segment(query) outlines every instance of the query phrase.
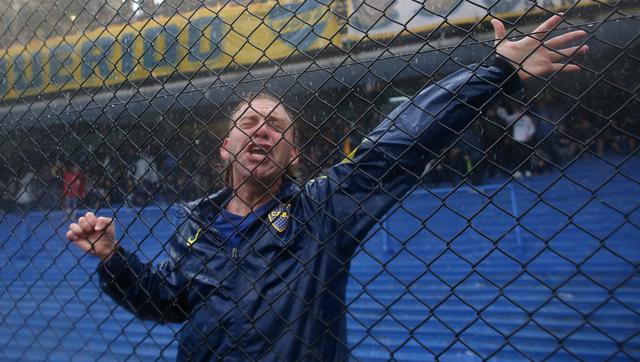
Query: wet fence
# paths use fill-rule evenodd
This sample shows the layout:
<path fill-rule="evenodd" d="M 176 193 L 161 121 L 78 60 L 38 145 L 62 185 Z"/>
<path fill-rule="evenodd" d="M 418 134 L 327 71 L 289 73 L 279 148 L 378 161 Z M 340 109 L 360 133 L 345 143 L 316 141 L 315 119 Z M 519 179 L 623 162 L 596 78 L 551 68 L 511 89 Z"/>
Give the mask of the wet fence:
<path fill-rule="evenodd" d="M 144 360 L 154 359 L 323 360 L 632 360 L 640 358 L 640 240 L 639 75 L 640 55 L 640 3 L 636 1 L 356 1 L 221 2 L 207 1 L 68 1 L 3 4 L 0 64 L 0 183 L 0 357 L 4 360 Z M 537 38 L 536 26 L 558 12 L 565 14 L 538 46 L 556 52 L 546 39 L 580 29 L 586 33 L 566 46 L 589 45 L 588 54 L 576 50 L 556 59 L 566 65 L 580 65 L 580 72 L 556 71 L 527 81 L 523 92 L 514 92 L 526 62 L 497 62 L 491 19 L 503 20 L 510 40 Z M 120 249 L 104 263 L 67 239 L 68 226 L 89 211 L 113 218 Z M 265 193 L 267 204 L 244 202 L 249 216 L 230 213 L 243 185 Z M 279 172 L 277 178 L 258 178 L 262 169 Z M 250 118 L 261 124 L 254 131 L 243 128 Z M 284 165 L 269 161 L 291 153 Z"/>

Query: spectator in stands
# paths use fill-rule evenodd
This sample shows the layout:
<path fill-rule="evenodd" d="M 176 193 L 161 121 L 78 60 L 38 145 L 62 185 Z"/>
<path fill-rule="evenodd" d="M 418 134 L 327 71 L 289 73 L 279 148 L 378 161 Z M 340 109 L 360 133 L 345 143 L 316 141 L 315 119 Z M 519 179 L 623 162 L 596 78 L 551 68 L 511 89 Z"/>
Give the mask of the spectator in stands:
<path fill-rule="evenodd" d="M 628 153 L 636 152 L 636 148 L 638 145 L 638 141 L 640 138 L 640 123 L 636 118 L 635 120 L 630 116 L 626 116 L 622 122 L 619 127 L 625 131 L 626 145 L 626 149 Z M 635 116 L 638 117 L 638 115 Z"/>
<path fill-rule="evenodd" d="M 460 147 L 454 147 L 448 154 L 445 169 L 446 178 L 446 182 L 454 185 L 458 184 L 462 176 L 464 176 L 467 172 L 467 167 L 465 159 L 465 155 Z"/>
<path fill-rule="evenodd" d="M 143 152 L 134 162 L 133 176 L 136 181 L 143 186 L 144 189 L 149 190 L 155 189 L 160 179 L 160 176 L 157 170 L 158 169 L 152 156 L 150 156 L 147 152 Z"/>
<path fill-rule="evenodd" d="M 525 172 L 524 175 L 528 177 L 532 175 L 527 158 L 531 151 L 527 146 L 534 146 L 534 139 L 536 129 L 532 118 L 526 113 L 524 108 L 518 105 L 514 105 L 510 111 L 505 107 L 498 107 L 497 111 L 497 115 L 502 118 L 505 124 L 512 127 L 512 138 L 514 142 L 512 151 L 513 164 L 517 167 L 522 164 Z M 519 168 L 514 175 L 517 178 L 521 178 L 523 173 Z"/>
<path fill-rule="evenodd" d="M 135 207 L 143 206 L 148 200 L 145 196 L 146 194 L 141 184 L 132 178 L 126 179 L 126 184 L 124 190 L 125 199 L 126 203 L 130 206 Z"/>
<path fill-rule="evenodd" d="M 560 163 L 564 163 L 574 158 L 577 153 L 578 149 L 578 144 L 570 138 L 568 137 L 569 133 L 568 128 L 565 123 L 562 123 L 557 126 L 557 130 L 555 143 L 557 151 L 559 157 L 558 160 Z"/>
<path fill-rule="evenodd" d="M 504 146 L 504 134 L 505 130 L 501 123 L 503 123 L 497 115 L 497 106 L 492 106 L 487 108 L 483 115 L 485 119 L 481 119 L 483 143 L 485 146 L 486 154 L 485 158 L 487 161 L 486 163 L 485 176 L 490 178 L 502 176 L 502 169 L 506 168 L 506 160 L 507 152 L 503 152 Z"/>
<path fill-rule="evenodd" d="M 342 361 L 348 358 L 345 293 L 350 261 L 360 243 L 374 226 L 405 194 L 413 189 L 433 156 L 453 143 L 489 100 L 500 90 L 509 93 L 519 91 L 523 80 L 562 70 L 579 70 L 577 66 L 554 63 L 565 60 L 557 54 L 587 51 L 585 47 L 548 52 L 534 36 L 513 42 L 506 40 L 506 32 L 501 22 L 494 20 L 499 58 L 490 66 L 466 67 L 423 91 L 395 111 L 365 138 L 349 160 L 330 167 L 326 176 L 308 182 L 302 188 L 291 180 L 289 170 L 299 159 L 292 114 L 277 100 L 265 95 L 260 95 L 238 105 L 233 114 L 233 125 L 220 151 L 222 159 L 228 162 L 227 187 L 216 193 L 181 207 L 179 226 L 169 247 L 170 259 L 157 266 L 142 263 L 137 256 L 118 245 L 113 220 L 88 213 L 70 226 L 66 236 L 84 250 L 100 258 L 99 274 L 102 288 L 121 305 L 141 318 L 169 322 L 189 321 L 180 334 L 178 360 L 250 359 L 271 360 L 313 360 Z M 587 34 L 577 31 L 544 41 L 546 45 L 558 48 Z M 556 15 L 534 30 L 534 34 L 545 34 L 559 24 L 562 18 Z"/>
<path fill-rule="evenodd" d="M 57 177 L 58 175 L 55 165 L 43 162 L 39 166 L 39 170 L 36 176 L 38 184 L 37 201 L 38 207 L 44 210 L 49 210 L 58 207 L 57 203 L 59 198 L 58 190 L 61 190 L 61 180 Z"/>
<path fill-rule="evenodd" d="M 63 188 L 62 193 L 63 207 L 67 214 L 69 214 L 78 206 L 80 201 L 85 197 L 85 181 L 79 166 L 74 164 L 74 165 L 66 164 L 62 172 Z"/>
<path fill-rule="evenodd" d="M 137 206 L 141 206 L 148 203 L 158 186 L 161 177 L 154 159 L 146 150 L 140 154 L 133 162 L 132 167 L 129 174 L 130 178 L 127 182 L 127 201 L 131 204 Z"/>
<path fill-rule="evenodd" d="M 11 184 L 15 184 L 12 179 L 8 179 L 0 178 L 0 210 L 7 211 L 13 208 L 15 204 L 14 201 L 14 195 L 15 191 Z"/>
<path fill-rule="evenodd" d="M 102 207 L 103 204 L 110 204 L 110 197 L 107 186 L 110 184 L 108 178 L 101 176 L 96 176 L 96 178 L 88 178 L 87 184 L 91 183 L 88 181 L 94 179 L 97 181 L 91 185 L 87 187 L 88 191 L 85 200 L 87 207 L 94 209 L 98 209 Z"/>
<path fill-rule="evenodd" d="M 530 162 L 532 174 L 536 174 L 547 173 L 550 169 L 549 164 L 558 162 L 557 147 L 554 141 L 554 136 L 555 126 L 560 120 L 562 116 L 557 106 L 552 101 L 537 97 L 532 110 L 532 116 L 536 130 L 534 138 L 534 142 L 537 146 L 535 150 L 535 155 Z"/>
<path fill-rule="evenodd" d="M 622 155 L 626 155 L 634 151 L 636 147 L 636 142 L 635 138 L 629 135 L 629 130 L 633 130 L 633 125 L 630 117 L 625 117 L 622 122 L 615 120 L 610 124 L 606 125 L 604 131 L 600 134 L 596 140 L 596 152 L 601 157 L 608 153 Z"/>
<path fill-rule="evenodd" d="M 27 211 L 31 209 L 36 200 L 35 181 L 36 183 L 34 171 L 28 169 L 20 179 L 19 184 L 19 188 L 15 197 L 15 201 L 17 205 L 19 205 L 21 211 Z"/>
<path fill-rule="evenodd" d="M 175 169 L 177 166 L 178 162 L 171 152 L 167 150 L 164 154 L 164 157 L 162 158 L 160 171 L 163 178 L 169 177 L 172 173 L 176 171 Z"/>
<path fill-rule="evenodd" d="M 462 142 L 458 143 L 462 153 L 463 175 L 466 175 L 468 181 L 472 184 L 476 185 L 481 183 L 483 178 L 483 171 L 479 166 L 480 159 L 478 150 L 482 150 L 482 152 L 486 152 L 485 138 L 481 135 L 483 134 L 482 122 L 475 121 L 464 132 L 462 136 Z"/>
<path fill-rule="evenodd" d="M 569 128 L 570 132 L 570 136 L 582 144 L 587 144 L 589 140 L 593 137 L 595 131 L 591 125 L 590 119 L 586 113 L 582 111 L 579 111 L 575 113 Z"/>

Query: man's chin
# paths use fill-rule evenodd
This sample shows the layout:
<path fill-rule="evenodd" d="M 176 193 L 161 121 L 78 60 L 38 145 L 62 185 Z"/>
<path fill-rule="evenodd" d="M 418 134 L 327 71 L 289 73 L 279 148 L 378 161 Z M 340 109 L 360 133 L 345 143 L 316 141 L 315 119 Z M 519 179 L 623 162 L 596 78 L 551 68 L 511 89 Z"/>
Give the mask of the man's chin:
<path fill-rule="evenodd" d="M 269 164 L 264 163 L 260 164 L 241 166 L 240 172 L 243 176 L 241 177 L 246 180 L 245 183 L 249 183 L 255 187 L 270 188 L 276 183 L 285 175 L 286 171 L 279 168 L 273 163 Z"/>
<path fill-rule="evenodd" d="M 255 169 L 249 176 L 249 178 L 253 184 L 262 187 L 269 188 L 279 181 L 279 180 L 284 174 L 284 172 L 272 172 L 274 171 L 266 172 L 262 172 L 258 169 Z"/>

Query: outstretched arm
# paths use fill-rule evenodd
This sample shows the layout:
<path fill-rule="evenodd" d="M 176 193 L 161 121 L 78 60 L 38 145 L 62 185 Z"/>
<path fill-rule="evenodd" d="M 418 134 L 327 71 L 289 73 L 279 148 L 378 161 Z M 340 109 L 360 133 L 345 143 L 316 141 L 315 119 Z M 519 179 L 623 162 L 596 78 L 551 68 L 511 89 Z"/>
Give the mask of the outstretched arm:
<path fill-rule="evenodd" d="M 513 93 L 521 89 L 521 81 L 561 71 L 575 71 L 579 69 L 576 65 L 566 64 L 570 56 L 587 52 L 587 46 L 567 47 L 569 43 L 583 38 L 587 33 L 578 30 L 545 41 L 546 36 L 562 21 L 562 16 L 554 16 L 543 23 L 535 30 L 535 34 L 516 41 L 507 41 L 505 27 L 497 20 L 492 21 L 496 38 L 496 52 L 498 57 L 492 66 L 469 66 L 428 87 L 396 109 L 377 127 L 368 135 L 348 160 L 331 168 L 326 178 L 321 178 L 307 185 L 308 193 L 317 198 L 319 203 L 325 207 L 330 218 L 345 235 L 343 246 L 352 247 L 365 237 L 370 228 L 395 204 L 420 181 L 420 177 L 427 164 L 436 157 L 442 149 L 452 144 L 469 124 L 481 114 L 481 110 L 503 93 Z"/>

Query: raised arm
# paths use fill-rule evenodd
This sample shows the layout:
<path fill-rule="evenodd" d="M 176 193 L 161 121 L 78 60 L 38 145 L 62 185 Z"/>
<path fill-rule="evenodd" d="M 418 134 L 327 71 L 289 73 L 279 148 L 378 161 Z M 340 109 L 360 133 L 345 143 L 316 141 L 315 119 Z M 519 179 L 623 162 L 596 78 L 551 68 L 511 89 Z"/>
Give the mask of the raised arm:
<path fill-rule="evenodd" d="M 156 267 L 150 263 L 142 263 L 138 257 L 118 246 L 113 219 L 104 217 L 97 217 L 89 211 L 85 216 L 79 218 L 78 222 L 71 224 L 67 233 L 67 238 L 71 240 L 83 250 L 90 254 L 100 258 L 101 262 L 98 268 L 101 288 L 120 305 L 140 318 L 162 322 L 181 322 L 186 320 L 191 309 L 187 297 L 187 290 L 189 286 L 189 280 L 181 271 L 174 259 L 181 254 L 181 250 L 176 250 L 181 244 L 172 240 L 170 244 L 172 258 L 165 261 Z M 177 232 L 174 237 L 179 237 Z"/>
<path fill-rule="evenodd" d="M 521 89 L 521 81 L 560 71 L 575 71 L 579 69 L 576 65 L 566 64 L 568 56 L 585 53 L 589 49 L 585 46 L 566 48 L 567 44 L 580 39 L 587 34 L 582 31 L 574 31 L 548 40 L 544 39 L 562 20 L 562 16 L 553 16 L 534 30 L 534 34 L 517 41 L 506 40 L 506 30 L 499 20 L 492 21 L 496 37 L 496 61 L 489 67 L 477 65 L 467 67 L 428 87 L 393 111 L 387 118 L 366 137 L 362 143 L 348 159 L 330 169 L 327 176 L 314 181 L 307 185 L 307 191 L 325 209 L 325 213 L 346 236 L 341 239 L 341 246 L 352 249 L 393 205 L 401 201 L 404 195 L 420 182 L 420 177 L 429 162 L 435 158 L 444 148 L 452 144 L 472 121 L 481 114 L 482 109 L 503 93 L 514 93 Z"/>

